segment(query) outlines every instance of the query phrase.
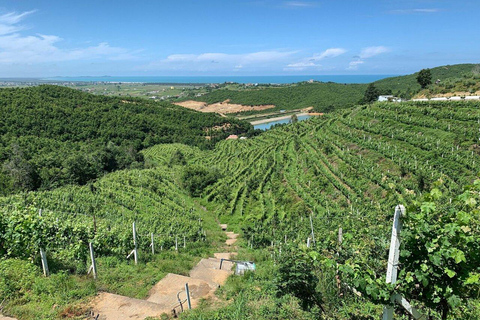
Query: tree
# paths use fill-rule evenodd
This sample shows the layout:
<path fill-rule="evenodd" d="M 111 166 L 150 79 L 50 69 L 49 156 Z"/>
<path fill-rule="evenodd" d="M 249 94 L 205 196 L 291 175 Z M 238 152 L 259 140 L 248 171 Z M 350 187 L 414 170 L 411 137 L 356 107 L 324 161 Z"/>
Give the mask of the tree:
<path fill-rule="evenodd" d="M 418 74 L 416 80 L 417 78 L 417 81 L 420 85 L 422 89 L 424 89 L 429 85 L 432 83 L 432 78 L 431 74 L 430 69 L 422 69 Z"/>
<path fill-rule="evenodd" d="M 298 118 L 296 114 L 293 114 L 291 117 L 290 122 L 292 123 L 296 123 L 298 122 Z"/>
<path fill-rule="evenodd" d="M 365 92 L 363 100 L 364 103 L 371 103 L 378 100 L 379 95 L 380 95 L 378 90 L 373 83 L 370 83 Z"/>

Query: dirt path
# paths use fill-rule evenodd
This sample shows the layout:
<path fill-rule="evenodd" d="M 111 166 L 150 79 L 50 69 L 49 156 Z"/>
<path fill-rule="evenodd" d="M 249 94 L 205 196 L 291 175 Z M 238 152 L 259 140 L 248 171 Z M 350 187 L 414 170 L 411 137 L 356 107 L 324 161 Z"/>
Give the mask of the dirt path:
<path fill-rule="evenodd" d="M 237 255 L 235 244 L 239 235 L 232 232 L 227 232 L 227 225 L 220 225 L 227 235 L 227 239 L 225 243 L 226 248 L 226 252 L 214 253 L 214 257 L 202 260 L 189 272 L 189 277 L 170 273 L 155 285 L 150 291 L 148 297 L 144 300 L 136 299 L 104 292 L 98 294 L 92 303 L 92 307 L 94 315 L 93 318 L 100 320 L 117 320 L 126 319 L 141 320 L 147 317 L 159 317 L 163 314 L 174 315 L 188 308 L 186 301 L 185 284 L 188 283 L 190 293 L 192 309 L 199 304 L 200 300 L 209 298 L 215 299 L 214 293 L 217 288 L 225 283 L 228 277 L 233 273 L 232 269 L 234 264 L 228 261 L 221 263 L 221 259 L 231 259 Z M 182 300 L 182 305 L 178 302 Z M 5 319 L 0 316 L 0 320 Z"/>

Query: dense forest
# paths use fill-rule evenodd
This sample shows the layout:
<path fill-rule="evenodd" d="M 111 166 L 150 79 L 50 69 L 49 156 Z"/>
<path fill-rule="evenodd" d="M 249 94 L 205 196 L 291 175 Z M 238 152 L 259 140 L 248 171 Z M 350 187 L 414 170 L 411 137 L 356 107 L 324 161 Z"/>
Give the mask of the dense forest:
<path fill-rule="evenodd" d="M 182 143 L 203 148 L 213 148 L 215 143 L 234 133 L 252 133 L 253 129 L 248 123 L 229 118 L 222 118 L 212 114 L 203 114 L 166 103 L 161 103 L 138 99 L 128 99 L 101 97 L 62 87 L 44 85 L 36 87 L 21 89 L 0 89 L 0 195 L 14 192 L 41 189 L 50 189 L 67 184 L 84 184 L 108 172 L 128 168 L 140 168 L 144 166 L 144 160 L 139 151 L 159 143 Z"/>

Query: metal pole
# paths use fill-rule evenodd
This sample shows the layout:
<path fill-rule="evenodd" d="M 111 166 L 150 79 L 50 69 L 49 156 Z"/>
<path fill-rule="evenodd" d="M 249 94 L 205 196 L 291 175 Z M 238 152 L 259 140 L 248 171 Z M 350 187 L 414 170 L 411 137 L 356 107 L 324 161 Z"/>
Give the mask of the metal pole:
<path fill-rule="evenodd" d="M 183 247 L 186 248 L 186 238 L 184 235 L 183 240 Z"/>
<path fill-rule="evenodd" d="M 175 236 L 175 250 L 178 251 L 178 238 L 179 237 Z"/>
<path fill-rule="evenodd" d="M 190 294 L 189 290 L 188 283 L 185 284 L 185 289 L 187 297 L 188 308 L 191 309 L 192 309 L 191 305 Z"/>
<path fill-rule="evenodd" d="M 93 272 L 93 278 L 96 279 L 97 279 L 97 271 L 96 264 L 94 256 L 94 252 L 92 243 L 91 242 L 89 243 L 90 255 L 91 261 L 92 263 L 91 267 L 90 267 Z"/>

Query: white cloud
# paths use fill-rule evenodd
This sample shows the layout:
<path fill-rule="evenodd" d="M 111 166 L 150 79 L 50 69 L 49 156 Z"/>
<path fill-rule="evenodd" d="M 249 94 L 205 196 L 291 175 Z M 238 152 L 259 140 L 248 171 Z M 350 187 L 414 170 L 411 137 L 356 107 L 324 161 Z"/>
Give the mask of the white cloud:
<path fill-rule="evenodd" d="M 363 48 L 361 51 L 360 55 L 360 59 L 364 59 L 373 57 L 380 54 L 385 53 L 390 51 L 390 49 L 386 47 L 382 46 L 373 46 L 371 47 Z"/>
<path fill-rule="evenodd" d="M 365 59 L 368 59 L 384 53 L 391 52 L 390 48 L 383 46 L 373 46 L 369 47 L 363 48 L 358 56 L 353 57 L 353 59 L 349 64 L 349 66 L 345 69 L 350 70 L 357 70 L 359 66 L 360 65 L 365 63 Z"/>
<path fill-rule="evenodd" d="M 132 59 L 137 52 L 133 52 L 123 48 L 110 46 L 107 42 L 103 42 L 95 46 L 71 49 L 63 49 L 57 45 L 63 40 L 55 35 L 45 35 L 41 34 L 31 35 L 22 35 L 20 32 L 25 29 L 20 23 L 25 18 L 36 11 L 29 11 L 21 13 L 11 12 L 0 16 L 0 63 L 29 63 L 31 64 L 49 62 L 56 62 L 78 60 L 104 59 L 111 60 L 121 60 Z"/>
<path fill-rule="evenodd" d="M 314 2 L 298 1 L 285 1 L 284 4 L 285 6 L 290 7 L 304 8 L 309 7 L 314 7 L 318 6 L 318 4 Z"/>
<path fill-rule="evenodd" d="M 317 62 L 324 59 L 337 57 L 347 52 L 347 50 L 342 48 L 330 48 L 320 53 L 317 53 L 312 56 L 308 58 L 305 58 L 298 62 L 288 64 L 283 70 L 289 70 L 300 71 L 313 68 L 320 69 L 322 65 L 314 62 Z"/>
<path fill-rule="evenodd" d="M 393 10 L 389 11 L 389 13 L 394 14 L 407 14 L 426 13 L 435 13 L 440 11 L 440 9 L 436 8 L 419 8 L 415 9 L 403 9 Z"/>
<path fill-rule="evenodd" d="M 347 70 L 357 70 L 359 65 L 364 63 L 364 61 L 362 60 L 355 60 L 350 62 L 348 67 Z"/>
<path fill-rule="evenodd" d="M 283 51 L 273 50 L 271 51 L 263 51 L 240 54 L 214 53 L 188 54 L 172 54 L 161 60 L 155 61 L 145 66 L 138 68 L 145 70 L 179 70 L 202 71 L 233 70 L 238 70 L 250 67 L 260 68 L 277 63 L 286 61 L 298 51 Z"/>

